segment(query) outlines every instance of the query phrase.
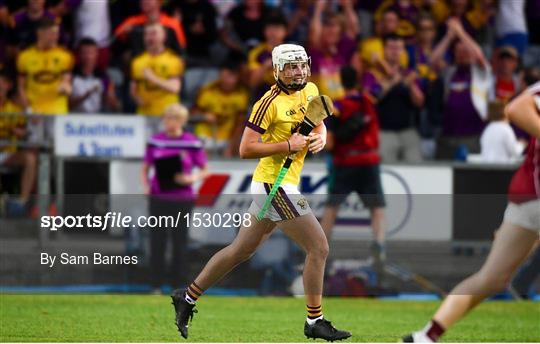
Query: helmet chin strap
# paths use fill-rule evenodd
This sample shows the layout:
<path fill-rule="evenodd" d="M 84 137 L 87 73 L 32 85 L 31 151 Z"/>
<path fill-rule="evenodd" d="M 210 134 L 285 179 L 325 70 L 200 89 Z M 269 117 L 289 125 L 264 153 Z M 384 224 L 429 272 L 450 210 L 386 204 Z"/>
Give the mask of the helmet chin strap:
<path fill-rule="evenodd" d="M 307 84 L 307 82 L 305 82 L 301 84 L 294 84 L 292 83 L 287 85 L 279 78 L 278 77 L 277 83 L 283 88 L 293 91 L 299 91 L 303 89 Z"/>

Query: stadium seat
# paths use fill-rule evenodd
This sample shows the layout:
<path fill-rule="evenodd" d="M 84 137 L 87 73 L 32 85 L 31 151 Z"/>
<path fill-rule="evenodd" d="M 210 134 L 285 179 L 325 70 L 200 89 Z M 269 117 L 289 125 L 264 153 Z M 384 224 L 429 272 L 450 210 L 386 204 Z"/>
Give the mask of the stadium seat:
<path fill-rule="evenodd" d="M 202 86 L 211 81 L 215 80 L 218 76 L 219 70 L 216 68 L 190 68 L 186 70 L 183 79 L 183 84 L 181 93 L 182 93 L 181 97 L 182 101 L 186 106 L 191 107 L 193 103 L 197 96 L 198 91 Z"/>

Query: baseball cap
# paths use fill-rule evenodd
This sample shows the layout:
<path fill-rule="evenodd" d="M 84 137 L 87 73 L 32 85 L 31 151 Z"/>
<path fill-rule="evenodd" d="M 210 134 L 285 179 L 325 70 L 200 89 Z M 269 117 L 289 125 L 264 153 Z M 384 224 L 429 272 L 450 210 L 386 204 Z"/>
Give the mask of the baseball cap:
<path fill-rule="evenodd" d="M 511 57 L 517 59 L 519 58 L 519 55 L 517 51 L 513 46 L 509 45 L 504 45 L 499 48 L 498 56 L 501 57 Z"/>

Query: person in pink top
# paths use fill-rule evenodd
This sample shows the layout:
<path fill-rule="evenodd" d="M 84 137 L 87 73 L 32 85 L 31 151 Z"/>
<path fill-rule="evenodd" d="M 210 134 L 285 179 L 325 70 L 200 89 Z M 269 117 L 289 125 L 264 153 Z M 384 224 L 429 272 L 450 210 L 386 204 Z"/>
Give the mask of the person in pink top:
<path fill-rule="evenodd" d="M 540 82 L 536 82 L 506 106 L 505 111 L 512 122 L 531 135 L 530 141 L 524 162 L 514 175 L 509 186 L 508 197 L 509 202 L 505 212 L 503 222 L 497 233 L 491 250 L 486 261 L 480 270 L 457 285 L 450 293 L 436 312 L 431 321 L 421 330 L 413 333 L 403 338 L 403 342 L 436 342 L 442 334 L 486 298 L 505 289 L 510 283 L 511 279 L 519 267 L 527 257 L 539 239 L 540 225 Z"/>
<path fill-rule="evenodd" d="M 164 131 L 153 135 L 148 141 L 142 169 L 142 180 L 146 195 L 150 195 L 149 212 L 152 216 L 172 216 L 176 218 L 177 213 L 181 212 L 181 218 L 192 211 L 195 197 L 192 185 L 198 181 L 203 179 L 208 175 L 207 158 L 202 142 L 195 135 L 184 130 L 188 117 L 188 111 L 184 106 L 177 104 L 171 104 L 165 111 L 163 118 Z M 180 266 L 186 264 L 186 249 L 188 228 L 185 221 L 180 221 L 177 228 L 150 228 L 150 239 L 151 243 L 150 262 L 152 274 L 152 284 L 154 291 L 158 292 L 165 275 L 165 255 L 167 242 L 170 234 L 173 253 L 170 266 L 173 278 L 172 283 L 174 287 L 179 287 L 183 281 L 178 271 L 181 271 Z"/>

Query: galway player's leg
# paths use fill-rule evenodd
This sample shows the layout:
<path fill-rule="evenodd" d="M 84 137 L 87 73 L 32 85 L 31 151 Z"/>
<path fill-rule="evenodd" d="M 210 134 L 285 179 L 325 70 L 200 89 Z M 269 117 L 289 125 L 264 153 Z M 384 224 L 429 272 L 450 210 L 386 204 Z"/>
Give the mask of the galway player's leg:
<path fill-rule="evenodd" d="M 537 170 L 539 166 L 537 156 L 538 149 L 537 145 L 540 138 L 540 82 L 537 82 L 510 102 L 504 110 L 512 122 L 532 136 L 523 165 L 517 171 L 510 184 L 509 193 L 518 203 L 510 202 L 505 212 L 503 223 L 495 238 L 491 251 L 485 263 L 479 272 L 468 278 L 458 285 L 440 307 L 429 324 L 424 329 L 404 338 L 404 341 L 436 341 L 443 332 L 463 317 L 486 297 L 505 288 L 509 283 L 511 278 L 519 266 L 529 254 L 539 237 L 540 225 L 540 201 L 537 186 Z"/>
<path fill-rule="evenodd" d="M 324 271 L 326 259 L 329 251 L 328 243 L 324 231 L 312 212 L 295 218 L 278 222 L 278 227 L 288 236 L 293 240 L 305 251 L 306 255 L 303 274 L 303 280 L 307 311 L 307 317 L 304 329 L 305 335 L 309 338 L 321 338 L 330 341 L 345 339 L 351 336 L 349 332 L 336 329 L 328 320 L 324 318 L 322 310 L 322 298 Z"/>
<path fill-rule="evenodd" d="M 186 290 L 174 290 L 172 297 L 176 313 L 176 324 L 183 338 L 187 338 L 188 334 L 188 325 L 190 318 L 192 318 L 196 301 L 205 291 L 220 280 L 239 264 L 249 259 L 260 245 L 268 238 L 275 226 L 273 222 L 267 219 L 259 221 L 252 214 L 250 226 L 242 227 L 235 239 L 231 244 L 217 252 L 209 261 L 197 277 Z"/>
<path fill-rule="evenodd" d="M 486 298 L 505 289 L 508 285 L 513 275 L 529 253 L 538 239 L 538 230 L 531 230 L 505 221 L 498 231 L 491 250 L 485 263 L 479 271 L 463 281 L 455 287 L 444 301 L 428 324 L 421 330 L 403 338 L 404 342 L 436 342 L 442 334 Z"/>

